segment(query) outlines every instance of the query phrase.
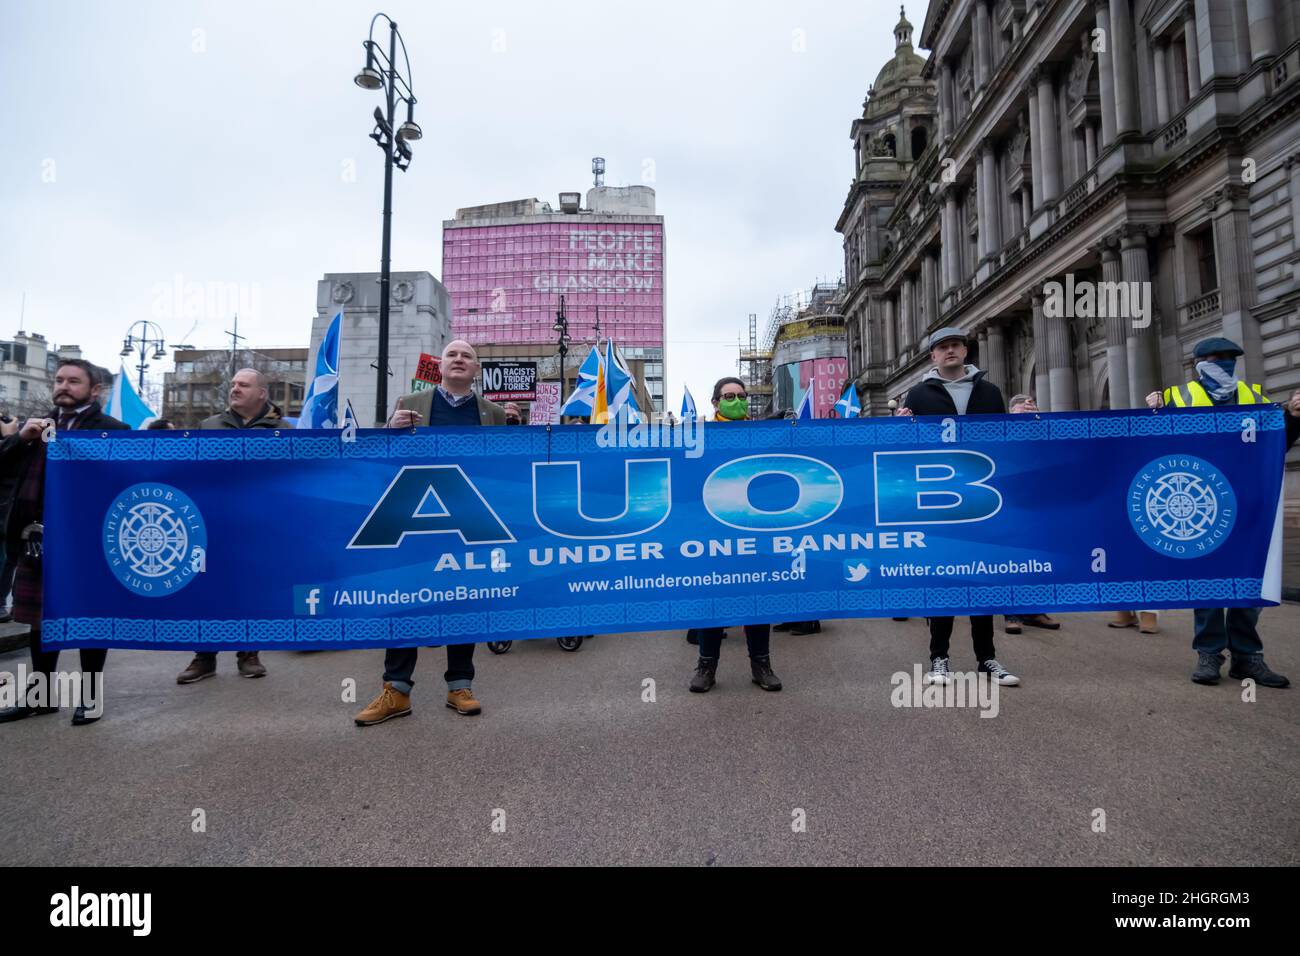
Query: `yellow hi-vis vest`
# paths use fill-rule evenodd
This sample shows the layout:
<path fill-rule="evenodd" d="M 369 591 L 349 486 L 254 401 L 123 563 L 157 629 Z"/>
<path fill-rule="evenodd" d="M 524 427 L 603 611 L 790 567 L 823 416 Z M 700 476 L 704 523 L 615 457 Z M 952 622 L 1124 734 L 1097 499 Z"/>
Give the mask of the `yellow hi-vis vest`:
<path fill-rule="evenodd" d="M 1211 406 L 1215 404 L 1199 381 L 1192 381 L 1181 387 L 1176 386 L 1165 389 L 1163 395 L 1165 404 L 1177 407 L 1194 407 Z M 1239 381 L 1237 385 L 1237 403 L 1243 405 L 1265 403 L 1271 401 L 1262 393 L 1262 387 L 1258 384 L 1251 386 Z"/>

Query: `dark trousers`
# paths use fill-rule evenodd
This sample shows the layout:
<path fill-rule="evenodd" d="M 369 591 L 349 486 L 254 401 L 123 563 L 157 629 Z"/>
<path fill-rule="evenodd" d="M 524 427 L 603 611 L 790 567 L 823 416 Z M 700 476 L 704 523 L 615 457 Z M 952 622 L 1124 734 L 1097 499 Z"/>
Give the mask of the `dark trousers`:
<path fill-rule="evenodd" d="M 993 617 L 988 615 L 970 617 L 974 651 L 977 660 L 981 662 L 994 658 L 995 654 L 993 635 Z M 931 617 L 929 621 L 930 631 L 930 660 L 948 657 L 951 637 L 954 625 L 954 617 Z"/>
<path fill-rule="evenodd" d="M 89 691 L 83 691 L 83 699 L 75 703 L 88 703 L 92 697 L 99 697 L 102 686 L 102 673 L 106 660 L 107 648 L 81 648 L 80 653 L 81 672 L 90 676 Z M 52 673 L 57 667 L 60 650 L 45 651 L 40 649 L 40 627 L 33 627 L 29 639 L 29 646 L 33 673 L 40 673 L 44 675 L 47 689 L 52 686 Z M 63 701 L 65 706 L 72 702 Z"/>
<path fill-rule="evenodd" d="M 0 611 L 7 605 L 12 591 L 17 564 L 17 555 L 10 553 L 8 549 L 0 546 L 0 550 L 4 550 L 4 559 L 3 564 L 0 568 Z"/>
<path fill-rule="evenodd" d="M 1262 653 L 1263 647 L 1256 626 L 1262 608 L 1194 608 L 1195 632 L 1193 642 L 1193 650 L 1214 654 L 1220 653 L 1227 647 L 1235 655 Z"/>
<path fill-rule="evenodd" d="M 450 689 L 469 687 L 475 675 L 473 657 L 475 645 L 471 643 L 446 645 L 447 667 L 444 677 Z M 383 680 L 392 683 L 405 693 L 409 693 L 418 655 L 418 648 L 390 648 L 386 650 Z"/>
<path fill-rule="evenodd" d="M 749 656 L 752 658 L 768 656 L 769 652 L 770 636 L 770 624 L 746 625 L 744 627 Z M 706 628 L 698 630 L 699 646 L 699 653 L 701 657 L 717 659 L 720 655 L 720 650 L 724 628 Z"/>

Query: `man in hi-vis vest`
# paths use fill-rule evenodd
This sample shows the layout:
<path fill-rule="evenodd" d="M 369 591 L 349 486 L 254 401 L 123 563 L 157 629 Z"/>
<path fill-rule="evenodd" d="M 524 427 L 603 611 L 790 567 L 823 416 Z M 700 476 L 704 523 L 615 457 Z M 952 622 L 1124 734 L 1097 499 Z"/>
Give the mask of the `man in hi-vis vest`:
<path fill-rule="evenodd" d="M 1194 610 L 1195 630 L 1192 647 L 1198 653 L 1198 665 L 1190 677 L 1194 682 L 1213 685 L 1219 682 L 1224 648 L 1230 649 L 1232 658 L 1228 676 L 1234 680 L 1250 678 L 1260 685 L 1277 688 L 1289 687 L 1289 679 L 1272 671 L 1264 661 L 1261 641 L 1256 625 L 1262 608 L 1198 608 Z M 1230 339 L 1216 337 L 1203 340 L 1194 347 L 1197 379 L 1146 396 L 1148 407 L 1206 407 L 1270 403 L 1259 384 L 1249 384 L 1236 378 L 1236 363 L 1243 350 Z M 1300 434 L 1300 395 L 1298 391 L 1286 406 L 1287 448 L 1292 445 Z"/>

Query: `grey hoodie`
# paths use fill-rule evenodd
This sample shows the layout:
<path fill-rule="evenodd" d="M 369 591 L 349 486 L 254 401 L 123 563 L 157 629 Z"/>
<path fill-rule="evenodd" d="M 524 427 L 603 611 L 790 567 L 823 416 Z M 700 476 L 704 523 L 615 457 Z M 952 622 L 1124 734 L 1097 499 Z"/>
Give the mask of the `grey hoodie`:
<path fill-rule="evenodd" d="M 923 376 L 922 381 L 936 380 L 940 382 L 948 391 L 955 405 L 959 415 L 965 415 L 974 385 L 975 377 L 980 370 L 975 366 L 967 363 L 964 367 L 965 374 L 961 378 L 955 381 L 946 380 L 941 376 L 937 367 L 933 368 Z"/>

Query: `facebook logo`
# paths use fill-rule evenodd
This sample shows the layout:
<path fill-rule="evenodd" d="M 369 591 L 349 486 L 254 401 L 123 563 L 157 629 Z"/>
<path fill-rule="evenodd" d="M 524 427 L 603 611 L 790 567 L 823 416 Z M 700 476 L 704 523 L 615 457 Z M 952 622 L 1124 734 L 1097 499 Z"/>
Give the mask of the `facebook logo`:
<path fill-rule="evenodd" d="M 318 616 L 318 607 L 322 601 L 322 588 L 313 586 L 294 586 L 294 610 L 296 615 Z"/>

